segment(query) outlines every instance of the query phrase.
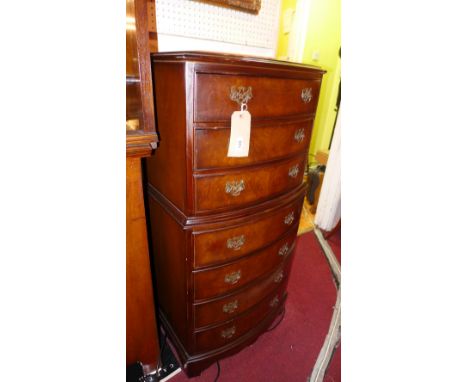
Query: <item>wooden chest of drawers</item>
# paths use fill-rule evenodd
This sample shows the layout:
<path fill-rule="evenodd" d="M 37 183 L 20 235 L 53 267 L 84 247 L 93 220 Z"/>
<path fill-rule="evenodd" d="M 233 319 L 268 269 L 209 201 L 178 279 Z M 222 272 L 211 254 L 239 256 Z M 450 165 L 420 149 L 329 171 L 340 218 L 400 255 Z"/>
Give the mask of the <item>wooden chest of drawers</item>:
<path fill-rule="evenodd" d="M 302 181 L 323 72 L 316 68 L 270 60 L 216 54 L 184 53 L 158 53 L 151 56 L 160 146 L 153 157 L 147 159 L 146 168 L 151 238 L 161 320 L 189 376 L 197 375 L 205 368 L 218 359 L 234 353 L 251 343 L 268 328 L 284 307 L 289 270 L 291 265 L 305 188 Z M 249 156 L 240 158 L 228 157 L 231 113 L 240 109 L 241 101 L 246 101 L 252 117 Z"/>

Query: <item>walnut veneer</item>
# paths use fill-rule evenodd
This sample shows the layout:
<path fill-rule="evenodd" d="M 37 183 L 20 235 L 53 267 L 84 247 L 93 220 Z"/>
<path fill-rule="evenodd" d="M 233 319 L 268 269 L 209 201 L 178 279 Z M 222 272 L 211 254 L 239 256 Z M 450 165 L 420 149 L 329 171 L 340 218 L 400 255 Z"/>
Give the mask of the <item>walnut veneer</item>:
<path fill-rule="evenodd" d="M 153 157 L 146 159 L 150 224 L 161 321 L 175 346 L 188 376 L 197 375 L 214 361 L 238 351 L 252 342 L 267 329 L 284 308 L 287 284 L 305 190 L 302 180 L 322 78 L 324 71 L 313 67 L 263 59 L 217 54 L 180 52 L 152 54 L 152 68 L 158 131 L 160 146 Z M 249 157 L 227 158 L 231 113 L 240 109 L 241 101 L 245 101 L 252 116 L 252 124 Z"/>

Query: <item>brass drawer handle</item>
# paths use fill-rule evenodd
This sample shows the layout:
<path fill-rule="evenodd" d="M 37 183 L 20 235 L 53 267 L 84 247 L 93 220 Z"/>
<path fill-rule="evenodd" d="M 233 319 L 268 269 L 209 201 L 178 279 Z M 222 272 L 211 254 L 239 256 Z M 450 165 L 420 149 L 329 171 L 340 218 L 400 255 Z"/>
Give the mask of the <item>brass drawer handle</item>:
<path fill-rule="evenodd" d="M 281 282 L 282 278 L 283 280 L 284 274 L 283 270 L 280 271 L 276 274 L 274 278 L 274 282 L 277 283 Z"/>
<path fill-rule="evenodd" d="M 308 103 L 311 101 L 312 97 L 312 88 L 303 88 L 301 93 L 301 97 L 304 103 Z"/>
<path fill-rule="evenodd" d="M 271 301 L 270 300 L 269 306 L 273 308 L 274 307 L 278 306 L 279 302 L 279 299 L 277 294 Z"/>
<path fill-rule="evenodd" d="M 231 86 L 230 93 L 230 99 L 235 102 L 237 102 L 240 107 L 243 104 L 247 104 L 249 100 L 253 98 L 252 89 L 251 85 L 247 87 L 243 86 Z"/>
<path fill-rule="evenodd" d="M 299 165 L 297 164 L 295 165 L 289 169 L 288 173 L 289 177 L 294 178 L 296 178 L 299 172 Z"/>
<path fill-rule="evenodd" d="M 223 312 L 226 313 L 233 313 L 236 309 L 237 311 L 238 305 L 238 300 L 235 300 L 228 303 L 224 304 L 223 308 Z"/>
<path fill-rule="evenodd" d="M 228 239 L 226 244 L 228 249 L 239 250 L 245 243 L 245 236 L 243 235 L 239 235 L 241 236 L 238 236 Z"/>
<path fill-rule="evenodd" d="M 284 224 L 289 225 L 291 225 L 293 223 L 294 219 L 294 213 L 293 211 L 291 212 L 287 215 L 285 216 L 284 220 Z"/>
<path fill-rule="evenodd" d="M 245 185 L 244 180 L 239 180 L 241 181 L 230 181 L 226 182 L 225 188 L 225 192 L 233 196 L 238 196 L 245 189 Z"/>
<path fill-rule="evenodd" d="M 294 135 L 294 140 L 299 143 L 303 141 L 305 137 L 305 133 L 304 128 L 297 129 Z"/>
<path fill-rule="evenodd" d="M 225 283 L 233 285 L 237 283 L 240 279 L 241 277 L 241 271 L 239 270 L 225 275 L 224 279 Z"/>
<path fill-rule="evenodd" d="M 288 253 L 289 249 L 289 245 L 290 244 L 286 243 L 279 249 L 278 254 L 278 255 L 282 257 L 284 256 Z"/>
<path fill-rule="evenodd" d="M 231 327 L 226 329 L 221 332 L 221 337 L 225 339 L 229 339 L 230 338 L 234 335 L 236 331 L 236 327 L 234 326 Z"/>

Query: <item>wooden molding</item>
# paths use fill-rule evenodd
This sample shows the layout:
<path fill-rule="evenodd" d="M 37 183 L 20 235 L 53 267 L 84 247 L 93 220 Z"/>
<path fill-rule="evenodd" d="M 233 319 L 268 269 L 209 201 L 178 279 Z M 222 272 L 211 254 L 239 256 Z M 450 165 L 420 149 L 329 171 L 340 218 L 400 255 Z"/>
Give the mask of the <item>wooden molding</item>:
<path fill-rule="evenodd" d="M 127 133 L 126 142 L 126 157 L 146 157 L 150 156 L 157 147 L 158 139 L 156 133 L 138 134 L 131 134 Z"/>

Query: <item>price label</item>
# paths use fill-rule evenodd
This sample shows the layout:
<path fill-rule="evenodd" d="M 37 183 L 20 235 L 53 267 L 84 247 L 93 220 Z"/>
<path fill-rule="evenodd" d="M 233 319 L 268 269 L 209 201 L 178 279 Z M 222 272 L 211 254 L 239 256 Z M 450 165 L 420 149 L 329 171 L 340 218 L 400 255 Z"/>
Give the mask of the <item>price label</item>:
<path fill-rule="evenodd" d="M 250 137 L 251 121 L 251 117 L 250 113 L 246 110 L 242 110 L 233 112 L 231 119 L 231 130 L 228 153 L 227 157 L 247 157 L 249 153 Z"/>

